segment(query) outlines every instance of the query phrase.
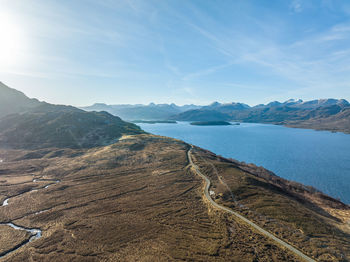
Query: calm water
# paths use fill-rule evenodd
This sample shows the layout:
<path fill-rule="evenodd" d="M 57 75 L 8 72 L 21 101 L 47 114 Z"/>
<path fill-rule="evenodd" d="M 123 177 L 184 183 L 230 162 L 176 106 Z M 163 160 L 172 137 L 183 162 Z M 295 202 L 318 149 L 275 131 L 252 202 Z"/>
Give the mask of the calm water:
<path fill-rule="evenodd" d="M 288 128 L 281 126 L 258 124 L 252 124 L 244 123 L 239 126 L 193 126 L 185 122 L 180 122 L 177 124 L 139 124 L 145 131 L 156 134 L 180 139 L 182 140 L 209 150 L 222 156 L 232 158 L 265 167 L 280 176 L 287 179 L 297 181 L 307 185 L 311 185 L 332 196 L 341 199 L 343 202 L 350 203 L 350 135 L 320 131 L 301 129 Z"/>

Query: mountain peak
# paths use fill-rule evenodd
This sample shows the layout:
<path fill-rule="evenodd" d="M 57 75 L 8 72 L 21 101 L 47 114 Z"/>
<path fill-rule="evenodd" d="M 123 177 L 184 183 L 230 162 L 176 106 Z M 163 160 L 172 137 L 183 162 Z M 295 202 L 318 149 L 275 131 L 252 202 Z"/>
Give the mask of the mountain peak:
<path fill-rule="evenodd" d="M 212 107 L 216 107 L 221 105 L 222 104 L 216 101 L 215 101 L 213 102 L 208 106 Z"/>
<path fill-rule="evenodd" d="M 269 103 L 265 106 L 278 106 L 282 104 L 282 103 L 278 101 L 274 101 Z"/>
<path fill-rule="evenodd" d="M 15 89 L 11 88 L 4 84 L 5 83 L 0 82 L 0 118 L 2 117 L 10 114 L 22 112 L 34 107 L 40 105 L 41 101 L 40 103 L 37 99 L 31 99 L 27 97 L 24 93 Z"/>
<path fill-rule="evenodd" d="M 107 106 L 107 104 L 103 103 L 94 103 L 93 106 Z"/>
<path fill-rule="evenodd" d="M 301 99 L 295 100 L 297 99 L 290 99 L 286 101 L 282 104 L 298 104 L 303 103 L 303 100 Z"/>

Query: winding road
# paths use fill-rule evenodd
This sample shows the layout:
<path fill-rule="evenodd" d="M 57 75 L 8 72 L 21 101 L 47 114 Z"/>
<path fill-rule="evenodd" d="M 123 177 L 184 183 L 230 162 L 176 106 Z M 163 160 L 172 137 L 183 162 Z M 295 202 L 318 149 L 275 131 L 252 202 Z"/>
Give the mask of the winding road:
<path fill-rule="evenodd" d="M 195 173 L 199 175 L 205 182 L 204 194 L 207 199 L 214 207 L 225 211 L 235 216 L 253 228 L 258 231 L 263 235 L 273 240 L 279 244 L 281 246 L 287 249 L 293 253 L 298 257 L 304 260 L 305 261 L 311 262 L 315 262 L 317 261 L 304 254 L 300 251 L 284 241 L 278 238 L 272 234 L 262 228 L 253 222 L 236 212 L 215 202 L 210 196 L 209 193 L 209 189 L 211 185 L 210 181 L 205 175 L 201 173 L 198 166 L 193 163 L 191 155 L 191 152 L 194 146 L 190 145 L 192 147 L 187 151 L 187 155 L 190 166 L 194 169 Z"/>

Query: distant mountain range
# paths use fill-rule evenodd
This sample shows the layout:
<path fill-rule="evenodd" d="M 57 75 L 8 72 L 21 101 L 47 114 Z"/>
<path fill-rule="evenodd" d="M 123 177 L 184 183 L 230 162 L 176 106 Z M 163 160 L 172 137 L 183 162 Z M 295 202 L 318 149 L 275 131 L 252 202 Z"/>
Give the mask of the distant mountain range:
<path fill-rule="evenodd" d="M 233 121 L 276 124 L 304 128 L 335 131 L 350 133 L 350 103 L 344 99 L 322 99 L 306 101 L 292 99 L 284 102 L 275 101 L 270 103 L 257 105 L 252 107 L 243 103 L 223 103 L 215 102 L 207 106 L 191 105 L 180 106 L 173 104 L 157 104 L 151 103 L 147 105 L 131 105 L 127 104 L 121 105 L 108 105 L 101 103 L 97 103 L 91 106 L 79 108 L 47 104 L 36 99 L 30 99 L 21 92 L 8 87 L 0 82 L 0 143 L 24 145 L 27 141 L 34 141 L 30 134 L 42 134 L 41 139 L 47 140 L 48 145 L 55 146 L 66 142 L 70 144 L 75 140 L 75 146 L 85 147 L 109 143 L 119 136 L 125 133 L 142 132 L 137 126 L 123 121 L 119 118 L 130 121 L 141 120 L 166 120 L 189 121 Z M 49 139 L 49 133 L 45 137 L 45 132 L 53 132 L 56 141 Z M 66 123 L 66 129 L 57 129 L 62 123 Z M 79 124 L 73 119 L 79 119 Z M 109 132 L 113 130 L 113 135 Z"/>
<path fill-rule="evenodd" d="M 130 105 L 126 104 L 122 105 L 108 105 L 101 103 L 96 103 L 94 105 L 80 108 L 86 111 L 105 111 L 109 113 L 120 117 L 123 119 L 131 121 L 136 120 L 164 120 L 181 113 L 189 110 L 198 109 L 202 106 L 190 105 L 178 106 L 174 104 L 157 104 L 151 103 L 148 105 L 140 105 L 142 104 Z"/>
<path fill-rule="evenodd" d="M 215 103 L 197 110 L 190 110 L 173 116 L 169 119 L 187 121 L 219 121 L 217 120 L 262 123 L 280 124 L 294 127 L 298 127 L 345 132 L 350 133 L 350 106 L 349 102 L 343 99 L 320 99 L 311 101 L 291 100 L 281 103 L 276 101 L 265 105 L 258 105 L 253 107 L 243 104 L 238 103 L 226 104 Z"/>
<path fill-rule="evenodd" d="M 0 82 L 0 147 L 35 149 L 33 148 L 58 147 L 85 148 L 110 144 L 114 142 L 124 134 L 137 134 L 144 133 L 139 127 L 134 124 L 123 121 L 118 117 L 105 112 L 87 112 L 71 106 L 55 105 L 50 104 L 26 97 L 23 93 L 8 87 Z"/>
<path fill-rule="evenodd" d="M 224 158 L 206 150 L 178 140 L 144 133 L 138 126 L 126 122 L 104 110 L 106 106 L 100 105 L 101 112 L 89 112 L 70 106 L 54 105 L 28 98 L 23 94 L 0 83 L 0 172 L 1 234 L 0 256 L 3 261 L 159 261 L 160 256 L 170 261 L 271 261 L 297 261 L 299 253 L 292 250 L 299 249 L 308 256 L 318 261 L 350 261 L 350 250 L 348 228 L 349 206 L 308 186 L 286 180 L 261 167 Z M 331 119 L 338 124 L 340 119 L 348 119 L 348 103 L 342 100 L 319 101 L 307 104 L 299 101 L 261 105 L 253 108 L 241 103 L 220 104 L 216 102 L 206 107 L 165 105 L 125 105 L 120 107 L 137 113 L 137 118 L 156 112 L 158 117 L 171 115 L 177 119 L 181 116 L 192 117 L 214 118 L 221 117 L 231 119 L 238 116 L 261 117 L 268 119 L 296 116 L 312 119 Z M 123 135 L 143 134 L 139 136 L 132 136 L 114 143 Z M 221 212 L 211 212 L 212 208 L 221 209 Z"/>
<path fill-rule="evenodd" d="M 152 103 L 148 105 L 117 105 L 95 104 L 92 106 L 80 108 L 89 111 L 105 111 L 118 116 L 126 120 L 167 120 L 190 121 L 233 121 L 262 123 L 279 124 L 288 126 L 344 132 L 350 133 L 350 105 L 348 101 L 344 99 L 322 99 L 306 101 L 290 99 L 284 102 L 275 101 L 267 104 L 260 104 L 252 107 L 243 103 L 223 103 L 215 102 L 206 106 L 192 105 L 178 106 L 174 104 L 156 104 Z"/>

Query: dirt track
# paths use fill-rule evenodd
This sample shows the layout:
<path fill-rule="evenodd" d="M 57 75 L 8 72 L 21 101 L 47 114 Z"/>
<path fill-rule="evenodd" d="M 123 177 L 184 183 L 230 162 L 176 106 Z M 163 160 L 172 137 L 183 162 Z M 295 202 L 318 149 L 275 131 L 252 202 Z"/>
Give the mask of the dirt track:
<path fill-rule="evenodd" d="M 209 189 L 211 185 L 211 183 L 209 179 L 203 174 L 202 174 L 197 165 L 194 164 L 192 160 L 191 153 L 193 146 L 187 151 L 188 160 L 192 168 L 194 169 L 195 173 L 202 177 L 205 182 L 204 194 L 208 201 L 216 208 L 223 210 L 232 214 L 258 231 L 265 236 L 275 241 L 280 245 L 292 252 L 296 255 L 301 258 L 305 261 L 313 262 L 317 262 L 315 260 L 307 256 L 295 248 L 284 241 L 276 237 L 256 224 L 234 211 L 218 204 L 210 197 L 209 193 Z"/>

